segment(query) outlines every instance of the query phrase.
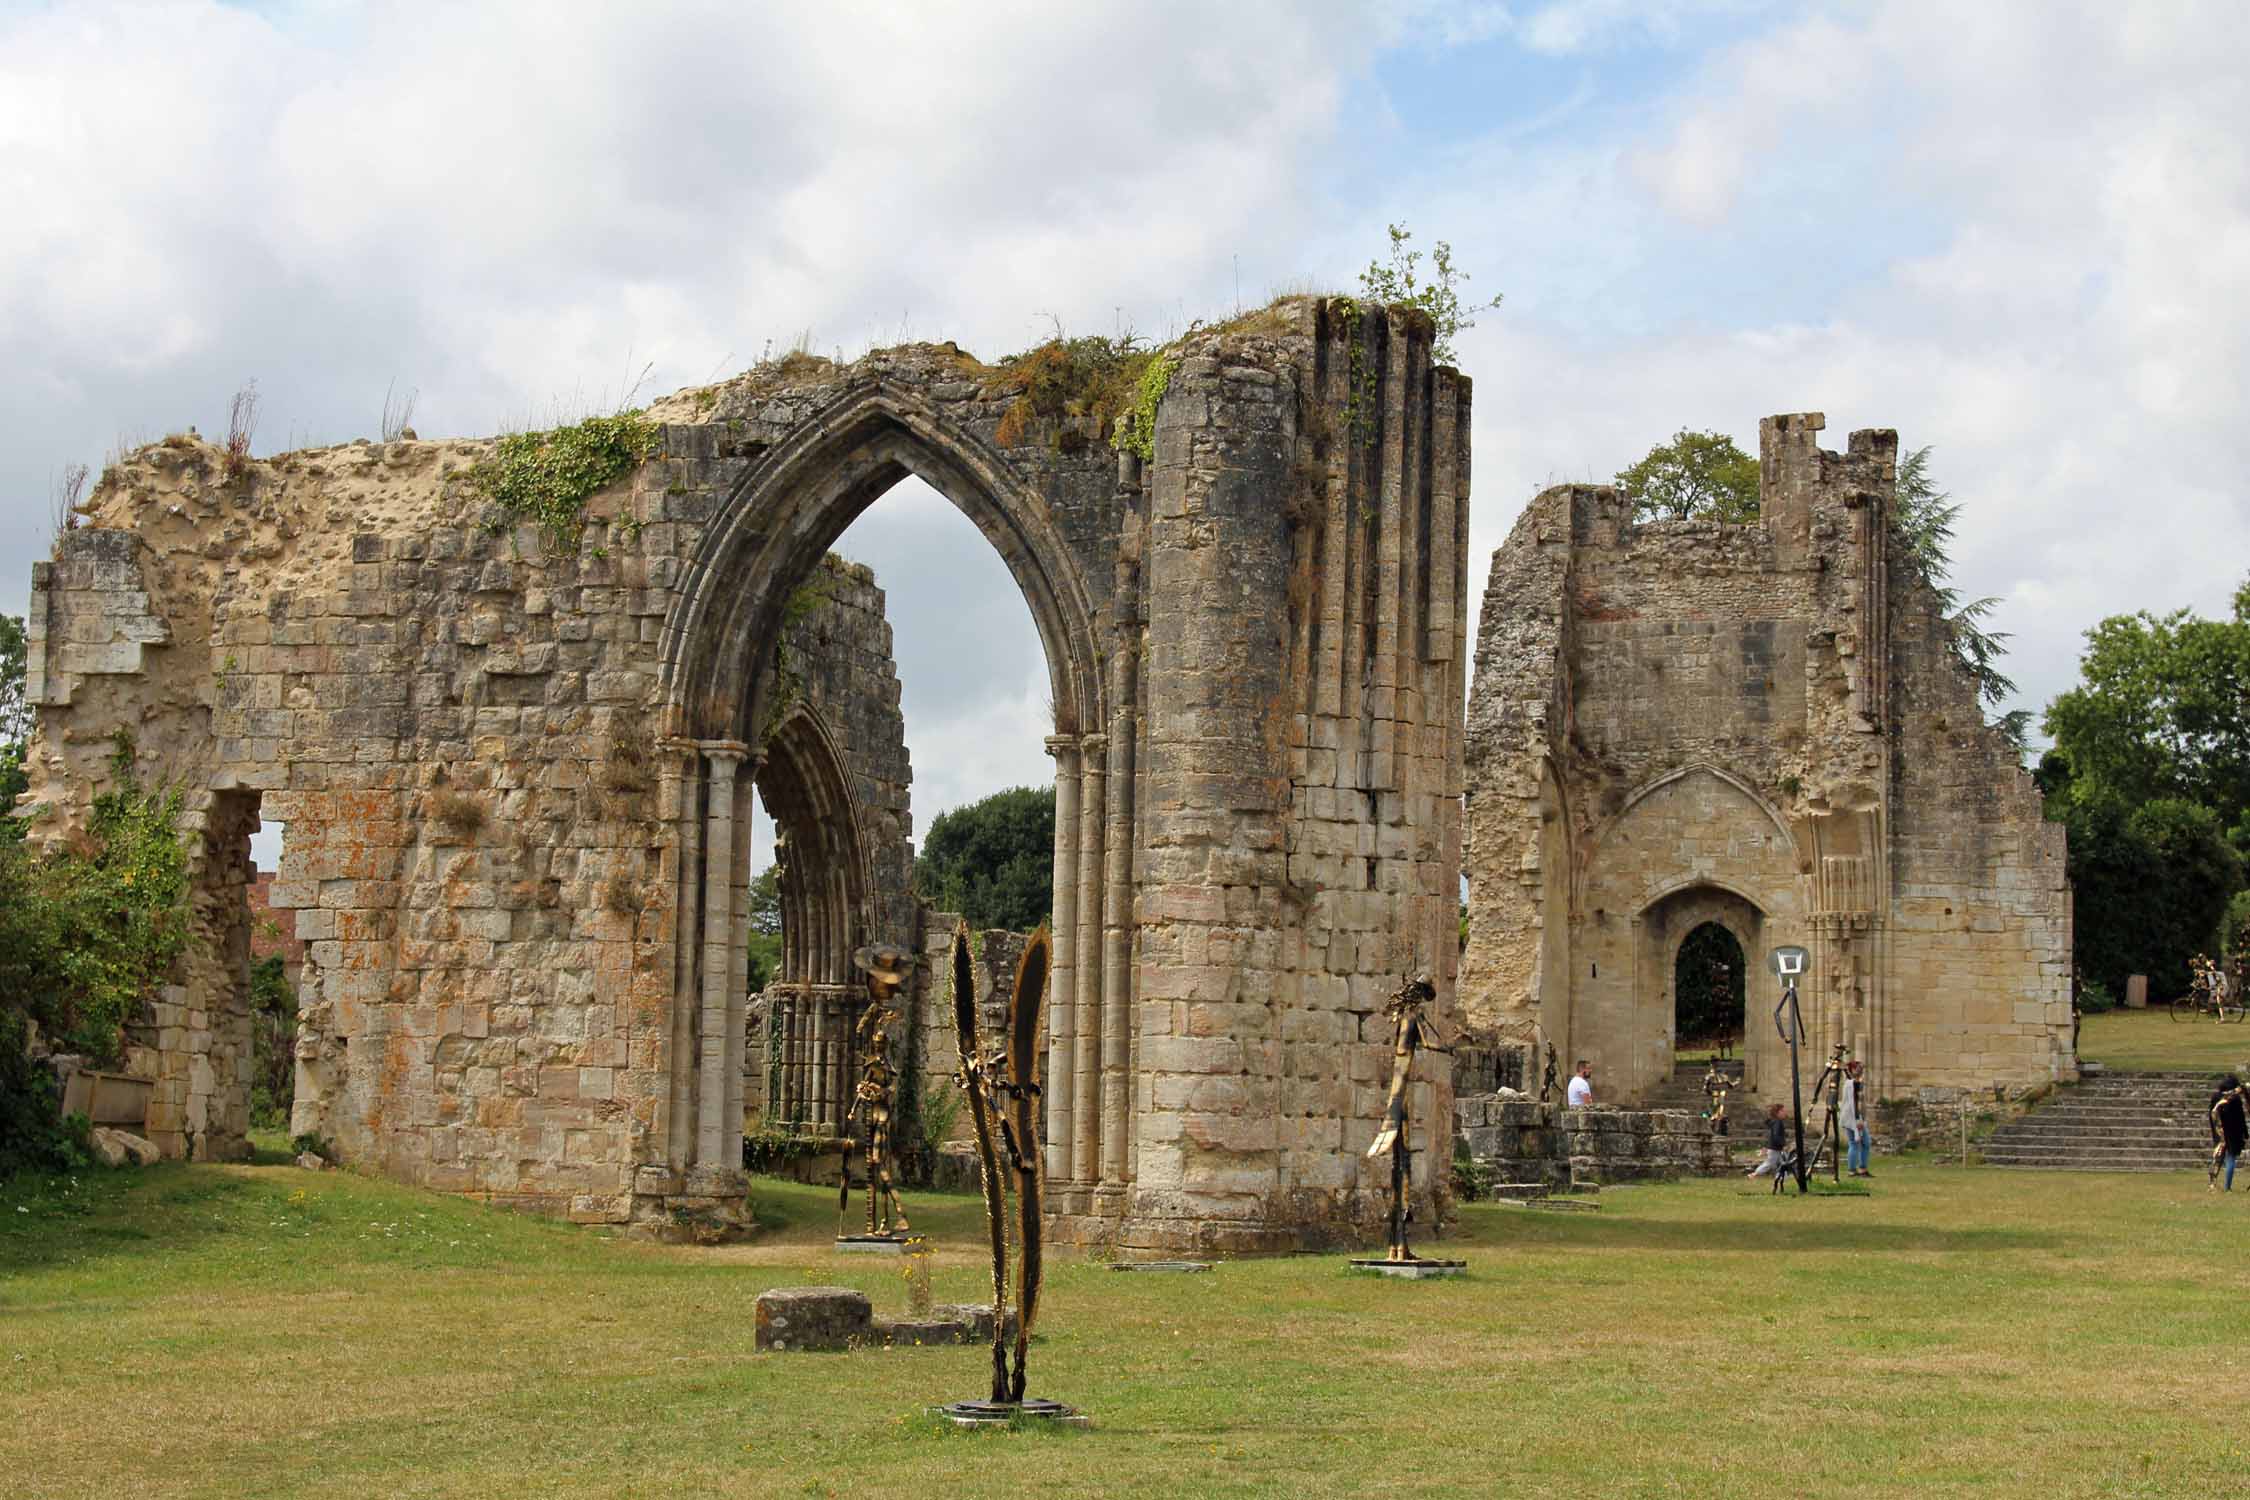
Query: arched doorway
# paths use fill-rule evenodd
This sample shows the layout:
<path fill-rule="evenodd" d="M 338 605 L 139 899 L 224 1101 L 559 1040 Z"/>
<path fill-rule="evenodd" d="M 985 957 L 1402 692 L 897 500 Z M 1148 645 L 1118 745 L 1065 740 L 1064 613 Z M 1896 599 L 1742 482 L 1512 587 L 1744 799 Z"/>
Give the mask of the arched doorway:
<path fill-rule="evenodd" d="M 690 825 L 682 854 L 669 1142 L 673 1162 L 691 1166 L 740 1158 L 729 1144 L 741 1111 L 726 1082 L 740 1073 L 745 1017 L 739 970 L 741 889 L 747 885 L 750 819 L 736 780 L 764 787 L 785 867 L 783 980 L 796 986 L 785 1021 L 777 1105 L 818 1126 L 840 1112 L 852 994 L 850 856 L 834 846 L 813 755 L 792 730 L 790 682 L 774 655 L 795 593 L 850 524 L 903 478 L 916 475 L 968 517 L 999 554 L 1022 591 L 1047 662 L 1057 796 L 1045 1155 L 1059 1204 L 1097 1184 L 1122 1186 L 1128 1165 L 1130 1026 L 1125 1008 L 1132 862 L 1122 857 L 1132 838 L 1137 664 L 1133 652 L 1101 651 L 1081 557 L 1088 539 L 1064 532 L 1071 513 L 1033 485 L 977 431 L 952 425 L 945 410 L 914 389 L 877 380 L 848 388 L 764 453 L 720 504 L 697 551 L 694 579 L 666 624 L 665 680 Z M 1116 461 L 1105 453 L 1043 454 L 1035 468 L 1073 471 L 1041 481 L 1057 493 L 1108 493 Z M 790 927 L 802 932 L 801 973 L 791 973 Z"/>
<path fill-rule="evenodd" d="M 1669 892 L 1642 910 L 1635 924 L 1638 935 L 1633 984 L 1636 1040 L 1648 1051 L 1631 1091 L 1639 1098 L 1695 1092 L 1717 1041 L 1725 1037 L 1744 1087 L 1757 1088 L 1773 1035 L 1772 1028 L 1748 1025 L 1747 998 L 1751 985 L 1750 964 L 1764 952 L 1769 923 L 1767 912 L 1735 890 L 1702 881 Z"/>
<path fill-rule="evenodd" d="M 865 847 L 839 755 L 819 714 L 808 704 L 794 705 L 771 736 L 755 785 L 775 828 L 781 947 L 777 970 L 765 989 L 766 1120 L 784 1128 L 827 1136 L 841 1134 L 850 1099 L 851 1039 L 867 1000 L 866 988 L 851 963 L 851 953 L 869 939 L 868 873 Z"/>
<path fill-rule="evenodd" d="M 1720 921 L 1704 921 L 1687 932 L 1680 942 L 1673 964 L 1675 1054 L 1699 1058 L 1708 1054 L 1734 1053 L 1746 1035 L 1747 961 L 1740 939 Z"/>

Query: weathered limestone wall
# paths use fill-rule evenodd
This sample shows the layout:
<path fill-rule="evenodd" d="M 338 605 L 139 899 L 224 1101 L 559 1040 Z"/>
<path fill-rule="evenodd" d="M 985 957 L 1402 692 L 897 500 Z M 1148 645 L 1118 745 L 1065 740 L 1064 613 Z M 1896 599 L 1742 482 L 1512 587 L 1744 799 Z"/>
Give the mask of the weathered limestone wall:
<path fill-rule="evenodd" d="M 778 673 L 786 689 L 755 776 L 756 789 L 776 830 L 782 947 L 777 969 L 750 1006 L 743 1094 L 751 1117 L 828 1136 L 841 1132 L 856 1078 L 853 1033 L 868 992 L 850 957 L 859 947 L 883 942 L 911 949 L 918 933 L 912 879 L 911 771 L 884 597 L 868 568 L 828 556 L 799 590 L 783 631 Z"/>
<path fill-rule="evenodd" d="M 2068 1074 L 2068 908 L 2060 830 L 2041 821 L 2037 795 L 2009 747 L 1985 726 L 1930 589 L 1888 545 L 1896 437 L 1858 432 L 1842 456 L 1817 448 L 1818 415 L 1770 418 L 1762 427 L 1761 521 L 1631 523 L 1629 502 L 1607 487 L 1559 487 L 1536 498 L 1492 562 L 1470 711 L 1471 936 L 1462 991 L 1466 1014 L 1516 1044 L 1553 1041 L 1568 1062 L 1584 1056 L 1617 1098 L 1641 1098 L 1672 1075 L 1675 955 L 1696 925 L 1717 921 L 1738 939 L 1752 967 L 1744 1058 L 1753 1099 L 1787 1091 L 1786 1053 L 1768 1017 L 1778 989 L 1762 968 L 1767 951 L 1788 942 L 1813 949 L 1813 970 L 1801 987 L 1812 1065 L 1839 1039 L 1870 1064 L 1878 1094 L 1934 1083 L 2037 1081 Z"/>
<path fill-rule="evenodd" d="M 1456 1137 L 1496 1183 L 1580 1187 L 1667 1180 L 1688 1175 L 1722 1175 L 1731 1169 L 1729 1142 L 1696 1113 L 1674 1110 L 1565 1109 L 1558 1104 L 1503 1094 L 1462 1095 L 1455 1102 Z"/>
<path fill-rule="evenodd" d="M 776 655 L 794 595 L 850 520 L 906 473 L 925 477 L 981 527 L 1023 588 L 1052 671 L 1059 822 L 1045 1153 L 1062 1232 L 1147 1247 L 1280 1248 L 1364 1231 L 1381 1217 L 1385 1183 L 1360 1156 L 1380 1114 L 1387 1045 L 1380 1004 L 1405 971 L 1427 967 L 1450 1003 L 1460 839 L 1468 382 L 1429 363 L 1430 327 L 1419 315 L 1301 299 L 1187 340 L 1155 420 L 1155 462 L 1120 461 L 1080 417 L 1023 421 L 1009 376 L 942 345 L 879 352 L 847 368 L 800 357 L 656 405 L 657 451 L 585 507 L 585 535 L 563 547 L 487 505 L 470 478 L 491 443 L 399 441 L 279 456 L 230 475 L 218 448 L 186 436 L 131 454 L 98 485 L 89 519 L 34 582 L 35 793 L 69 828 L 105 781 L 112 734 L 135 736 L 147 775 L 182 787 L 198 840 L 263 816 L 289 825 L 273 898 L 308 944 L 297 1119 L 356 1163 L 412 1181 L 588 1218 L 722 1232 L 742 1216 L 749 798 L 791 779 L 826 838 L 846 805 L 867 813 L 857 856 L 833 841 L 823 865 L 841 885 L 807 908 L 894 921 L 890 773 L 837 772 Z M 233 959 L 222 957 L 146 1030 L 153 1076 L 182 1078 L 180 1150 L 193 1098 L 232 1101 Z M 202 1150 L 231 1149 L 231 1104 L 205 1104 Z M 1449 1082 L 1421 1086 L 1420 1118 L 1450 1109 Z M 223 905 L 227 860 L 202 879 Z"/>

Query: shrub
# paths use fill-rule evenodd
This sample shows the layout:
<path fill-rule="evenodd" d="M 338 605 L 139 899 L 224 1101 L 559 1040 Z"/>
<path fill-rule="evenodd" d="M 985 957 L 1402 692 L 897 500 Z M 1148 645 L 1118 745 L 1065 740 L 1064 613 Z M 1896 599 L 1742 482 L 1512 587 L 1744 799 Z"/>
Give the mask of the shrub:
<path fill-rule="evenodd" d="M 643 463 L 657 445 L 658 430 L 635 409 L 546 431 L 515 434 L 498 440 L 493 455 L 475 467 L 470 475 L 477 488 L 501 508 L 505 522 L 532 521 L 558 547 L 575 552 L 584 533 L 584 502 Z"/>
<path fill-rule="evenodd" d="M 2078 1008 L 2082 1014 L 2100 1014 L 2116 1009 L 2117 1002 L 2112 992 L 2100 980 L 2088 980 L 2081 985 L 2078 1001 Z"/>
<path fill-rule="evenodd" d="M 293 1104 L 294 1080 L 294 1043 L 298 1006 L 297 993 L 285 976 L 282 956 L 274 953 L 252 966 L 250 988 L 253 1034 L 252 1123 L 262 1128 L 286 1127 Z"/>

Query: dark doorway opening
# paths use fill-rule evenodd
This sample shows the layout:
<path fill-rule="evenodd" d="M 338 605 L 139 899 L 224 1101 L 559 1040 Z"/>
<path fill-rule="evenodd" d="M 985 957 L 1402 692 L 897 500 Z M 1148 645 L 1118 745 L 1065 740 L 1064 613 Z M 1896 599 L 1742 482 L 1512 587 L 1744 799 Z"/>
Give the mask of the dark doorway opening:
<path fill-rule="evenodd" d="M 1675 960 L 1675 1053 L 1739 1044 L 1744 1032 L 1746 1016 L 1745 954 L 1737 937 L 1720 922 L 1704 922 L 1691 930 L 1681 944 Z"/>

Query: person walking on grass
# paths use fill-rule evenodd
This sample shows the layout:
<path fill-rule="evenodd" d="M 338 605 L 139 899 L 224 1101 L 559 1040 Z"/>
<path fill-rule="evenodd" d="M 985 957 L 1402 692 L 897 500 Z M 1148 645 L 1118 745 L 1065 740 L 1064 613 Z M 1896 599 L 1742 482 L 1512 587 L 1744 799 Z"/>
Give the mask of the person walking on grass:
<path fill-rule="evenodd" d="M 1870 1178 L 1871 1134 L 1865 1113 L 1863 1064 L 1854 1058 L 1846 1064 L 1845 1075 L 1841 1084 L 1838 1115 L 1847 1148 L 1847 1163 L 1851 1176 Z"/>
<path fill-rule="evenodd" d="M 2229 1074 L 2213 1100 L 2210 1111 L 2213 1152 L 2209 1184 L 2214 1190 L 2220 1187 L 2220 1175 L 2223 1170 L 2224 1190 L 2230 1191 L 2236 1167 L 2250 1133 L 2250 1113 L 2246 1113 L 2244 1088 L 2238 1075 Z"/>
<path fill-rule="evenodd" d="M 1783 1105 L 1777 1102 L 1768 1107 L 1764 1155 L 1760 1161 L 1747 1175 L 1752 1178 L 1779 1174 L 1784 1167 L 1787 1142 L 1785 1125 L 1786 1111 Z"/>

